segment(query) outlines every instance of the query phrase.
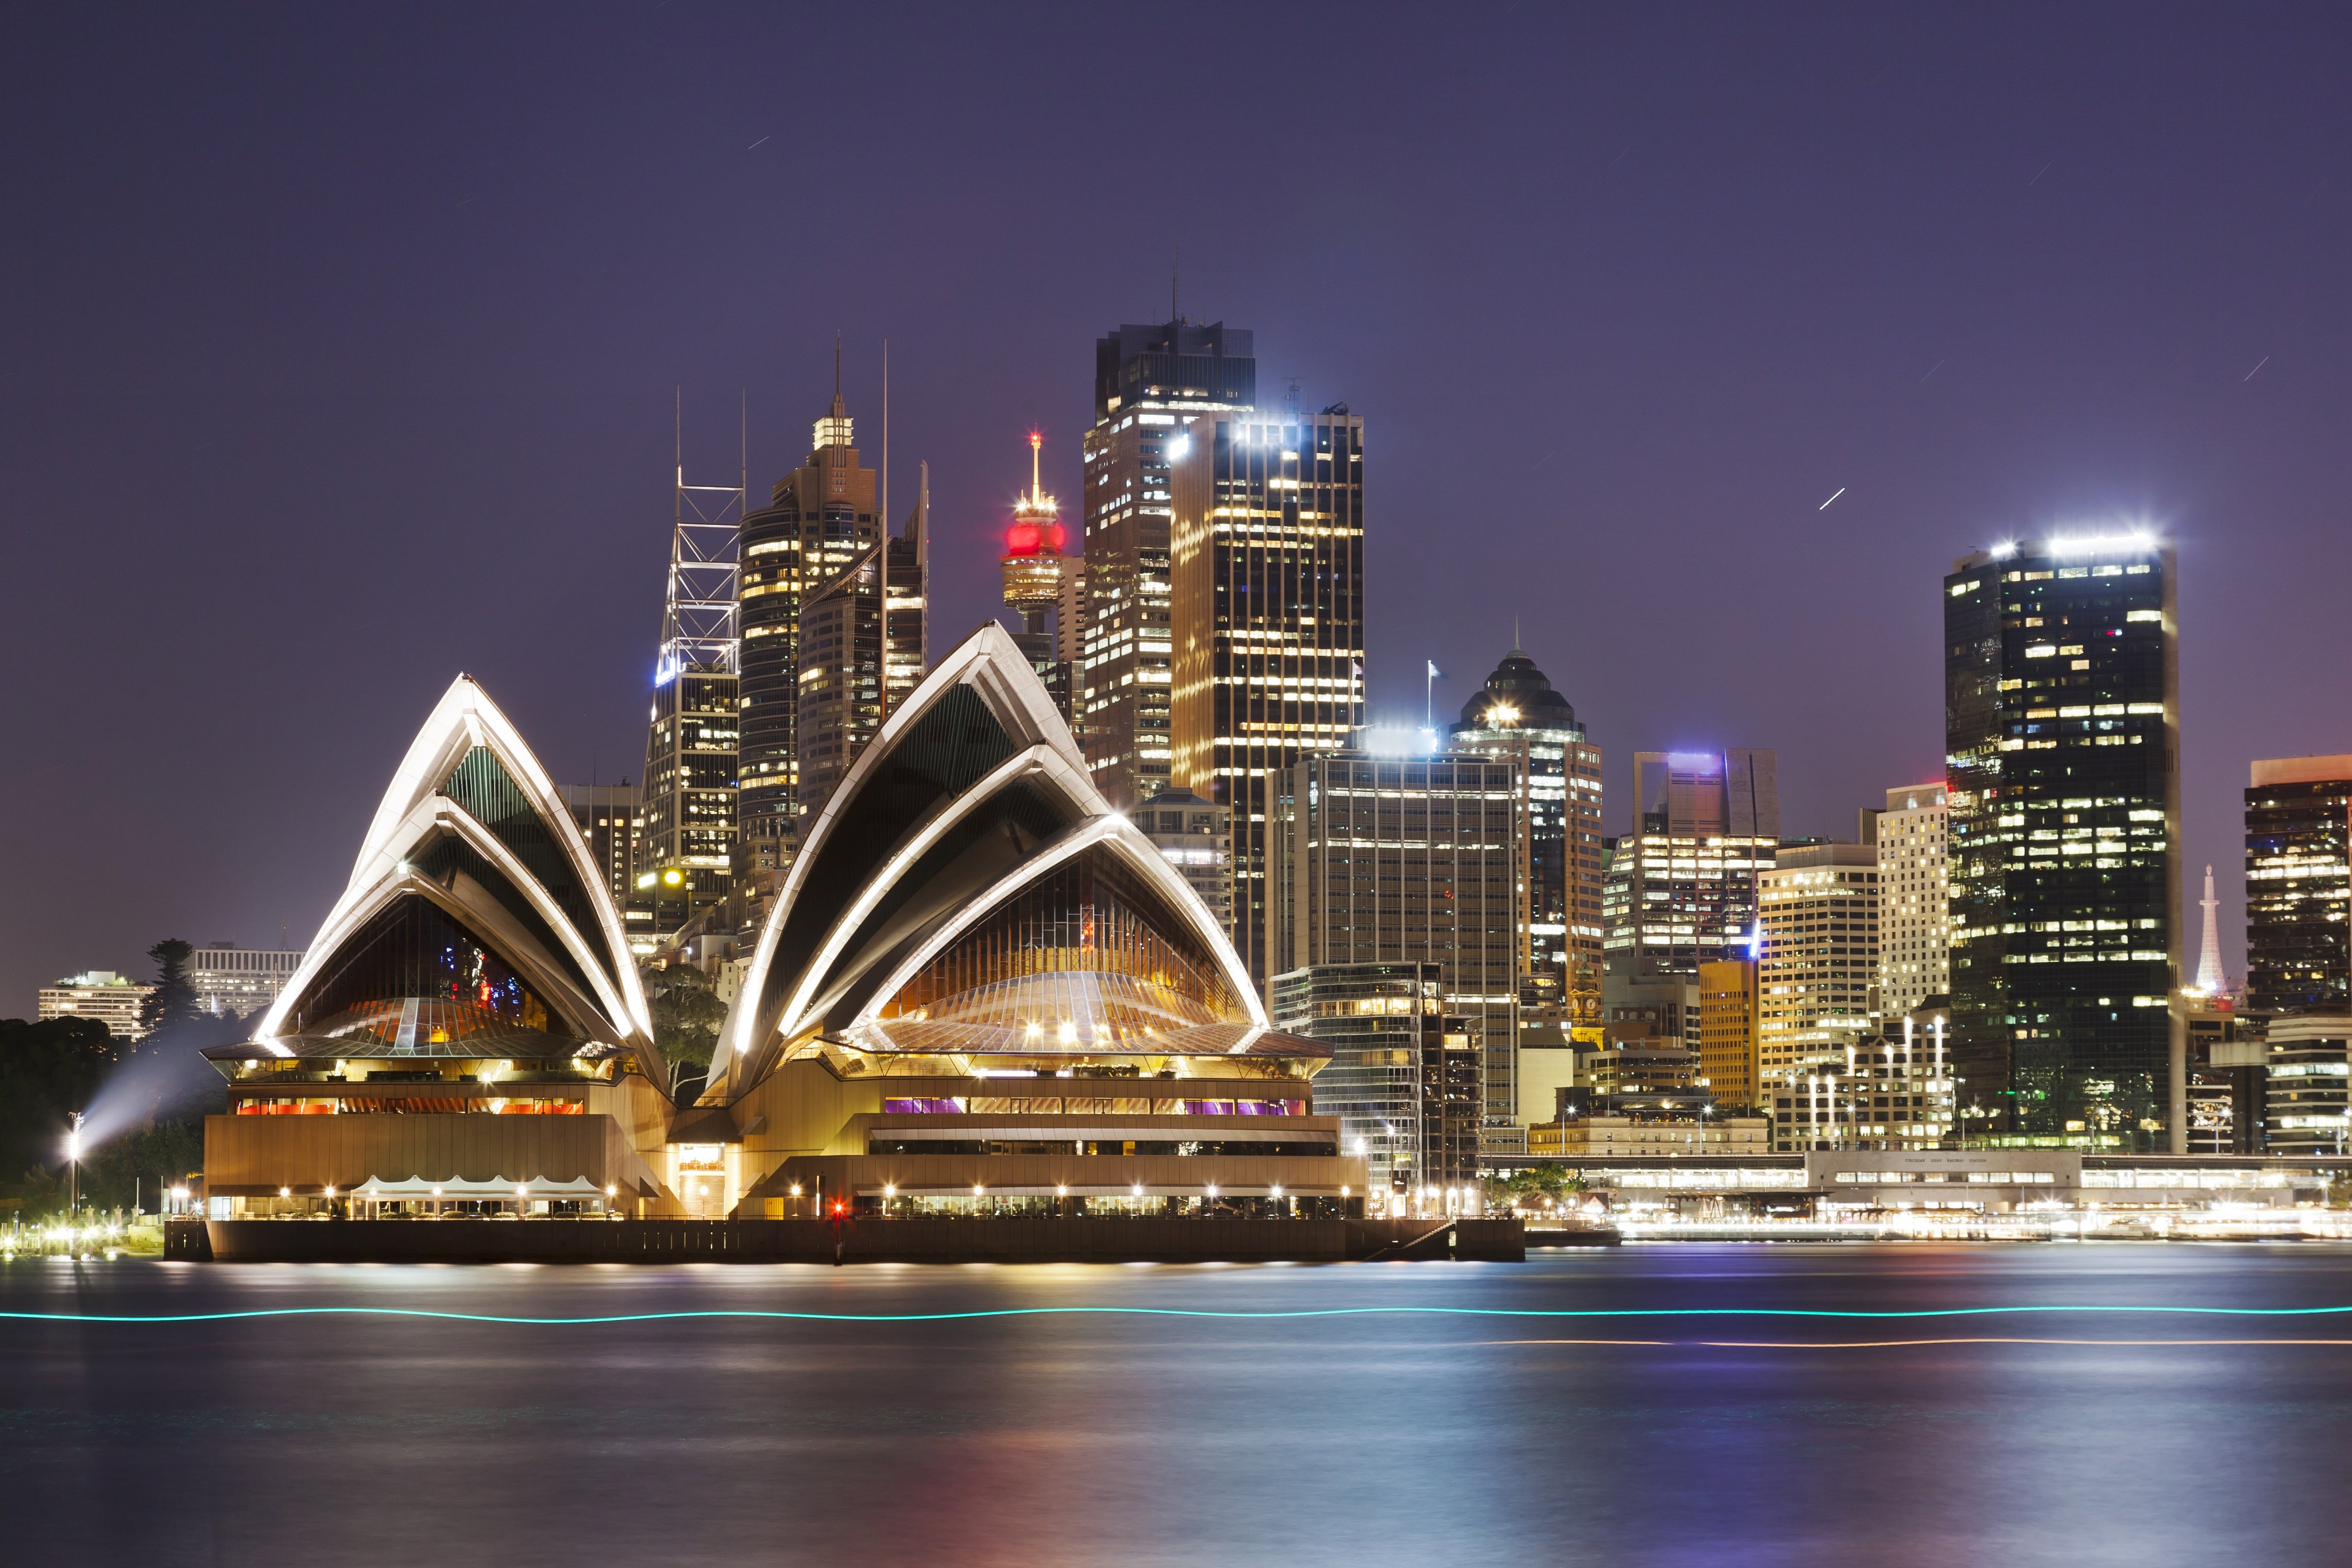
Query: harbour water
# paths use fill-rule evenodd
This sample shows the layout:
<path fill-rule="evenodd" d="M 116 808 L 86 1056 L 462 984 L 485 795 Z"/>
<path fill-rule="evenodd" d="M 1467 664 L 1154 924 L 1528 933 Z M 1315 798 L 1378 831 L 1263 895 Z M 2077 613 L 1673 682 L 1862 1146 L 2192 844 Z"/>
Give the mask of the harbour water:
<path fill-rule="evenodd" d="M 537 1319 L 744 1310 L 845 1314 L 837 1320 L 715 1317 L 550 1324 L 375 1315 L 263 1317 L 144 1324 L 0 1321 L 0 1460 L 12 1562 L 567 1564 L 612 1563 L 2009 1564 L 2345 1561 L 2341 1467 L 2352 1428 L 2352 1317 L 2042 1312 L 1948 1318 L 1768 1317 L 1759 1310 L 1880 1313 L 2019 1306 L 2310 1308 L 2352 1306 L 2352 1250 L 2330 1245 L 2089 1244 L 2021 1246 L 1672 1245 L 1544 1255 L 1525 1265 L 1433 1262 L 1319 1267 L 289 1267 L 20 1259 L 0 1268 L 0 1310 L 101 1315 L 207 1314 L 334 1305 Z M 1076 1306 L 1244 1316 L 1027 1312 Z M 1686 1315 L 1510 1317 L 1495 1310 Z M 1478 1309 L 1308 1317 L 1357 1308 Z M 880 1321 L 910 1313 L 1015 1313 Z"/>

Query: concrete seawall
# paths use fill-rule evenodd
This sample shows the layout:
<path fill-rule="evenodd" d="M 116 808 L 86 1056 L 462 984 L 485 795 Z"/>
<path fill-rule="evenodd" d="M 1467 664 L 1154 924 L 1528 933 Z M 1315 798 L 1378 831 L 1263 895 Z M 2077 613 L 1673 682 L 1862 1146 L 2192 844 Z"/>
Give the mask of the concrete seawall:
<path fill-rule="evenodd" d="M 1447 1226 L 1429 1220 L 1092 1217 L 1073 1219 L 867 1219 L 838 1225 L 826 1220 L 579 1220 L 173 1221 L 167 1228 L 166 1257 L 226 1262 L 1341 1262 L 1379 1258 L 1524 1261 L 1526 1235 L 1517 1219 L 1465 1219 Z"/>

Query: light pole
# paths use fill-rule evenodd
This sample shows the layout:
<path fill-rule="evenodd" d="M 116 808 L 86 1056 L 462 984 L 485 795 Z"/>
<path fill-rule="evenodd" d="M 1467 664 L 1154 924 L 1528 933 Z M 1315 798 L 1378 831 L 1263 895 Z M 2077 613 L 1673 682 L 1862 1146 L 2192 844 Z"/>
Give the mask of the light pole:
<path fill-rule="evenodd" d="M 68 1145 L 69 1177 L 68 1225 L 72 1224 L 78 1214 L 78 1171 L 81 1152 L 82 1131 L 84 1121 L 83 1112 L 71 1112 Z"/>

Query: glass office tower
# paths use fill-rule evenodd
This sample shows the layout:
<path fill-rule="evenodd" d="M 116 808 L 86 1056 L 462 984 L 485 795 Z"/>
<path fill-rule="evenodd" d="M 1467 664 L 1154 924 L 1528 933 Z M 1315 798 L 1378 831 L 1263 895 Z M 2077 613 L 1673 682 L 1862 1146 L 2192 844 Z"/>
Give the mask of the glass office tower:
<path fill-rule="evenodd" d="M 1602 927 L 1602 759 L 1572 709 L 1522 648 L 1513 648 L 1463 708 L 1450 742 L 1457 748 L 1527 762 L 1529 817 L 1526 947 L 1536 973 L 1558 980 L 1551 991 L 1568 1029 L 1584 1029 L 1583 1043 L 1599 1045 Z"/>
<path fill-rule="evenodd" d="M 1248 410 L 1256 398 L 1252 333 L 1219 323 L 1196 325 L 1179 318 L 1160 325 L 1124 325 L 1097 341 L 1093 426 L 1085 437 L 1085 617 L 1071 708 L 1097 784 L 1120 810 L 1171 788 L 1171 468 L 1188 420 L 1201 414 Z"/>
<path fill-rule="evenodd" d="M 822 587 L 837 580 L 883 535 L 877 505 L 877 472 L 863 464 L 838 386 L 826 416 L 814 422 L 811 449 L 804 463 L 775 482 L 770 505 L 747 515 L 741 531 L 740 780 L 740 817 L 742 836 L 797 841 L 800 815 L 800 638 L 803 602 Z"/>
<path fill-rule="evenodd" d="M 1302 755 L 1339 748 L 1360 719 L 1364 676 L 1363 419 L 1338 405 L 1318 414 L 1202 415 L 1188 426 L 1189 448 L 1175 460 L 1171 565 L 1172 783 L 1232 809 L 1233 941 L 1258 985 L 1286 964 L 1272 954 L 1274 822 L 1286 770 Z"/>
<path fill-rule="evenodd" d="M 2095 1148 L 2168 1148 L 2169 995 L 2180 984 L 2177 663 L 2173 552 L 2149 533 L 2089 531 L 1994 547 L 1960 559 L 1944 581 L 1954 1052 L 1962 1127 L 1971 1139 L 1990 1135 Z"/>
<path fill-rule="evenodd" d="M 2311 1008 L 2345 1009 L 2352 998 L 2352 866 L 2347 863 L 2352 841 L 2352 754 L 2254 761 L 2245 797 L 2247 981 L 2245 1005 L 2257 1015 Z"/>

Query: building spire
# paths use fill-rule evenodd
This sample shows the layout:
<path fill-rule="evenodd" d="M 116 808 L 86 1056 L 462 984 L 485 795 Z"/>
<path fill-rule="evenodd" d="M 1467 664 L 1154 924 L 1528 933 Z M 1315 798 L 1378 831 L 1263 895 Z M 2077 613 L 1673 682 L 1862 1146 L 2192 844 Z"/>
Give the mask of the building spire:
<path fill-rule="evenodd" d="M 1042 444 L 1042 432 L 1033 429 L 1030 436 L 1030 442 L 1033 451 L 1033 481 L 1030 500 L 1033 507 L 1042 501 L 1043 498 L 1040 465 L 1040 455 Z"/>
<path fill-rule="evenodd" d="M 2203 914 L 2202 940 L 2195 988 L 2209 996 L 2219 994 L 2224 986 L 2218 932 L 2217 912 L 2218 903 L 2214 890 L 2213 870 L 2210 864 L 2205 869 L 2203 897 L 2200 902 Z"/>

